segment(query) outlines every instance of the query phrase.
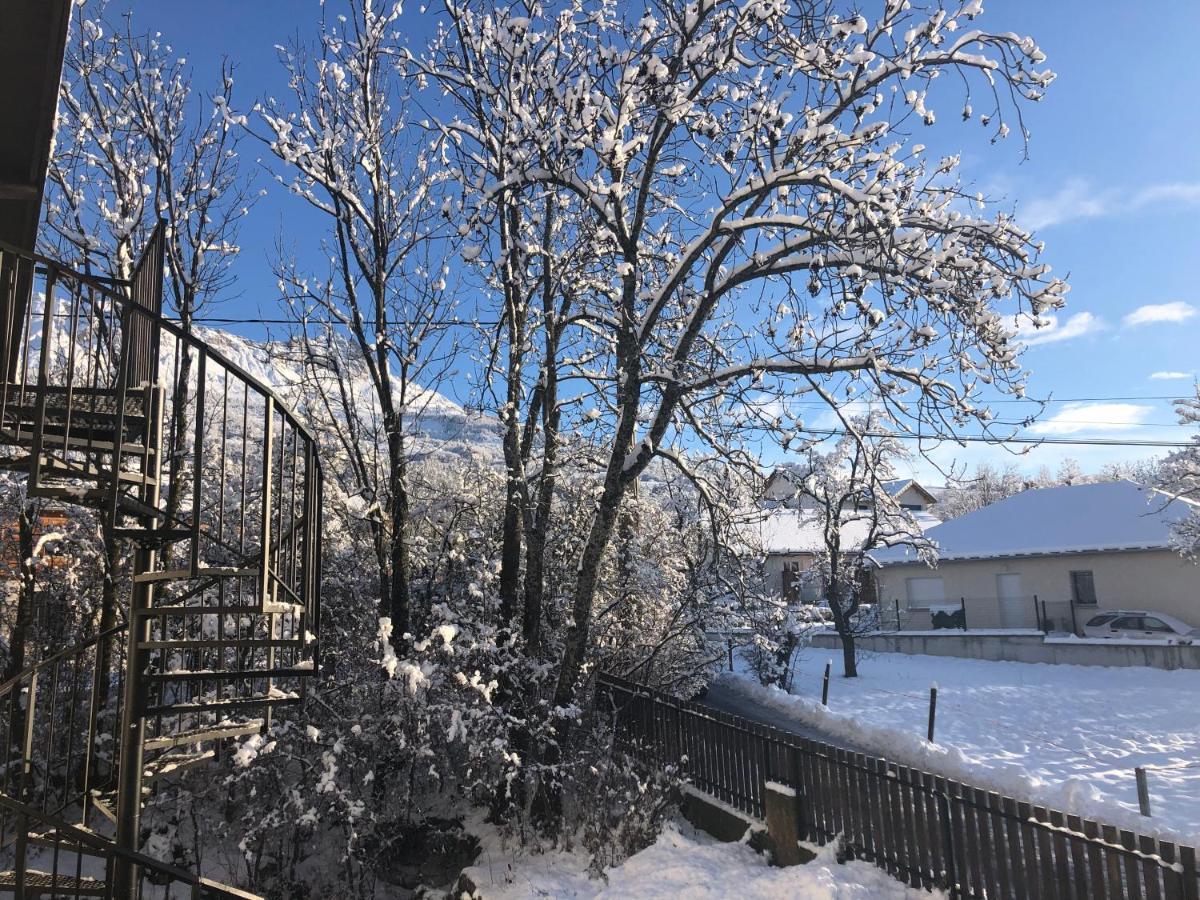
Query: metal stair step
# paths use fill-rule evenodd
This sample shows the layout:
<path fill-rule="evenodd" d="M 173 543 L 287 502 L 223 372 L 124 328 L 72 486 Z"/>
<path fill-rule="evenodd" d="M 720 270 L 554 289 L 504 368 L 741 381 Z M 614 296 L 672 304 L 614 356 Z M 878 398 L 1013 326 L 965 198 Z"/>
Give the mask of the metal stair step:
<path fill-rule="evenodd" d="M 113 537 L 120 539 L 131 539 L 146 545 L 160 545 L 165 543 L 188 540 L 193 537 L 192 529 L 148 529 L 125 527 L 119 527 L 112 530 Z"/>
<path fill-rule="evenodd" d="M 49 434 L 45 436 L 46 443 L 55 449 L 65 447 L 74 450 L 86 451 L 90 450 L 102 453 L 112 453 L 116 446 L 109 432 L 106 437 L 84 436 L 73 433 L 65 436 L 60 434 Z M 32 446 L 33 434 L 26 425 L 19 425 L 15 432 L 8 428 L 0 428 L 0 443 L 24 447 Z M 124 442 L 119 445 L 119 453 L 133 455 L 156 454 L 156 448 L 133 442 Z"/>
<path fill-rule="evenodd" d="M 186 606 L 168 605 L 151 607 L 134 611 L 135 615 L 146 617 L 201 615 L 256 615 L 279 614 L 302 614 L 305 610 L 301 604 L 271 602 L 266 604 L 251 606 L 224 605 L 208 606 Z"/>
<path fill-rule="evenodd" d="M 70 478 L 84 480 L 98 480 L 111 481 L 114 476 L 113 470 L 97 467 L 91 464 L 81 465 L 74 465 L 52 458 L 44 458 L 39 464 L 40 473 L 55 478 Z M 156 479 L 139 472 L 121 469 L 115 472 L 117 480 L 127 484 L 140 485 L 153 485 L 157 483 Z"/>
<path fill-rule="evenodd" d="M 166 749 L 193 745 L 215 740 L 221 740 L 247 736 L 260 733 L 265 723 L 262 718 L 242 722 L 213 725 L 179 732 L 175 734 L 148 738 L 143 745 L 146 750 Z"/>
<path fill-rule="evenodd" d="M 104 897 L 108 895 L 107 885 L 104 881 L 86 876 L 58 875 L 27 868 L 24 873 L 23 892 L 25 897 L 56 896 L 73 896 Z M 16 872 L 9 870 L 0 873 L 0 889 L 15 889 L 18 883 Z"/>
<path fill-rule="evenodd" d="M 293 666 L 254 670 L 222 670 L 167 672 L 147 673 L 146 678 L 153 682 L 181 682 L 233 680 L 245 680 L 271 678 L 286 678 L 311 676 L 316 673 L 311 666 Z"/>
<path fill-rule="evenodd" d="M 148 583 L 166 581 L 177 581 L 190 580 L 198 578 L 209 578 L 260 577 L 261 573 L 259 568 L 210 567 L 195 570 L 189 569 L 176 569 L 136 574 L 132 577 L 133 583 Z"/>
<path fill-rule="evenodd" d="M 65 852 L 102 857 L 107 855 L 106 851 L 88 844 L 80 842 L 69 836 L 61 836 L 54 828 L 43 832 L 30 832 L 27 839 L 30 844 L 40 847 Z M 75 830 L 95 833 L 81 825 L 74 825 Z"/>
<path fill-rule="evenodd" d="M 216 754 L 214 749 L 207 749 L 196 752 L 177 754 L 164 754 L 144 766 L 143 778 L 147 781 L 153 780 L 175 774 L 199 763 L 214 759 Z"/>
<path fill-rule="evenodd" d="M 200 648 L 225 648 L 232 647 L 240 649 L 294 648 L 302 649 L 307 645 L 302 638 L 269 638 L 248 639 L 233 637 L 220 638 L 181 639 L 177 640 L 153 640 L 138 643 L 139 649 L 156 651 L 163 650 L 186 650 Z"/>
<path fill-rule="evenodd" d="M 247 710 L 255 710 L 267 707 L 294 705 L 304 702 L 301 696 L 279 695 L 257 695 L 251 697 L 216 700 L 209 702 L 190 702 L 147 706 L 144 713 L 147 717 L 160 715 L 169 716 L 197 713 L 210 713 L 219 712 L 226 713 Z"/>

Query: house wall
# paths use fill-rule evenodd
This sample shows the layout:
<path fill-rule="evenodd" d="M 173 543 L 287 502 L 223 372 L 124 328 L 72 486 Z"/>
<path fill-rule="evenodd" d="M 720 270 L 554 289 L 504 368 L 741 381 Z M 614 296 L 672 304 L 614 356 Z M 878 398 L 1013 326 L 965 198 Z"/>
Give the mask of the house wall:
<path fill-rule="evenodd" d="M 929 504 L 925 495 L 911 485 L 902 492 L 896 498 L 898 503 L 905 507 L 914 506 L 918 507 L 922 510 L 928 508 Z"/>
<path fill-rule="evenodd" d="M 790 580 L 784 578 L 785 570 L 789 564 L 794 564 L 800 573 L 806 570 L 812 565 L 816 555 L 806 553 L 784 554 L 777 554 L 771 553 L 766 558 L 764 567 L 769 589 L 773 592 L 777 592 L 781 596 L 786 597 Z"/>
<path fill-rule="evenodd" d="M 931 612 L 919 608 L 909 609 L 907 578 L 941 577 L 947 606 L 956 604 L 965 597 L 968 628 L 1036 627 L 1033 597 L 1045 602 L 1047 615 L 1054 628 L 1070 627 L 1071 571 L 1092 571 L 1097 603 L 1095 607 L 1077 606 L 1076 615 L 1080 627 L 1094 610 L 1126 608 L 1153 610 L 1172 615 L 1195 627 L 1200 627 L 1200 568 L 1171 551 L 1132 551 L 981 560 L 942 561 L 935 570 L 918 563 L 883 567 L 876 576 L 881 603 L 892 604 L 898 600 L 902 610 L 909 610 L 902 627 L 924 631 L 932 626 Z M 1009 618 L 999 596 L 1000 590 L 997 574 L 1019 574 L 1019 593 L 1018 599 L 1008 606 Z M 1013 621 L 1012 612 L 1022 611 L 1022 621 Z"/>

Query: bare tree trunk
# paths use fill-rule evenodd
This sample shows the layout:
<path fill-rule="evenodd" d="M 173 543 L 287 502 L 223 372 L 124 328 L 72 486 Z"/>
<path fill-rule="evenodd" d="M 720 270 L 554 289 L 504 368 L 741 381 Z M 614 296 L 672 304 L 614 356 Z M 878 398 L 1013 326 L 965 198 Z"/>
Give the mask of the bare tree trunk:
<path fill-rule="evenodd" d="M 393 627 L 393 644 L 398 647 L 404 646 L 408 643 L 405 635 L 411 632 L 413 626 L 411 614 L 411 597 L 409 576 L 408 527 L 410 515 L 410 506 L 407 488 L 406 458 L 403 435 L 398 432 L 389 435 L 391 481 L 390 485 L 391 501 L 390 515 L 389 564 L 386 568 L 390 575 L 385 586 L 381 582 Z"/>
<path fill-rule="evenodd" d="M 16 615 L 9 643 L 9 656 L 4 676 L 6 680 L 16 676 L 25 668 L 28 644 L 32 637 L 33 626 L 35 581 L 34 574 L 34 520 L 37 514 L 33 503 L 26 502 L 21 508 L 18 519 L 18 542 L 20 582 Z"/>

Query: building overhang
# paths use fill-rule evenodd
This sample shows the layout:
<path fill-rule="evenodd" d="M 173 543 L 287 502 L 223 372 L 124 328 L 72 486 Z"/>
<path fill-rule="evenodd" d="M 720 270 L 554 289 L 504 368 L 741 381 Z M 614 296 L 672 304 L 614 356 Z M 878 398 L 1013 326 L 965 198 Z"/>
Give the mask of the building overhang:
<path fill-rule="evenodd" d="M 71 8 L 71 0 L 4 0 L 0 36 L 0 240 L 27 250 L 34 250 L 49 157 L 53 138 L 58 93 Z"/>

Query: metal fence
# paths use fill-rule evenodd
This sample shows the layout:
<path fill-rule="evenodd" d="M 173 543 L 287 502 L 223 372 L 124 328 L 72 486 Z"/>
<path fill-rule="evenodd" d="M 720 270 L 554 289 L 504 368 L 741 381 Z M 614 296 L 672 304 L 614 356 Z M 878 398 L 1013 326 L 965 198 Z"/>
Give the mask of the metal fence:
<path fill-rule="evenodd" d="M 937 628 L 956 628 L 998 630 L 1019 629 L 1045 632 L 1078 633 L 1079 628 L 1096 612 L 1096 606 L 1078 606 L 1067 600 L 1049 600 L 1032 594 L 1012 597 L 985 596 L 981 595 L 949 598 L 944 601 L 926 606 L 910 607 L 907 601 L 894 598 L 879 603 L 878 617 L 880 630 L 927 630 Z"/>
<path fill-rule="evenodd" d="M 798 794 L 799 834 L 803 840 L 822 844 L 841 838 L 845 857 L 872 862 L 911 886 L 945 890 L 955 898 L 1146 900 L 1199 900 L 1195 849 L 983 790 L 927 772 L 811 740 L 693 703 L 608 675 L 600 675 L 597 687 L 599 705 L 612 713 L 617 747 L 659 767 L 675 766 L 694 787 L 753 817 L 764 817 L 764 784 L 771 781 L 791 786 Z"/>

